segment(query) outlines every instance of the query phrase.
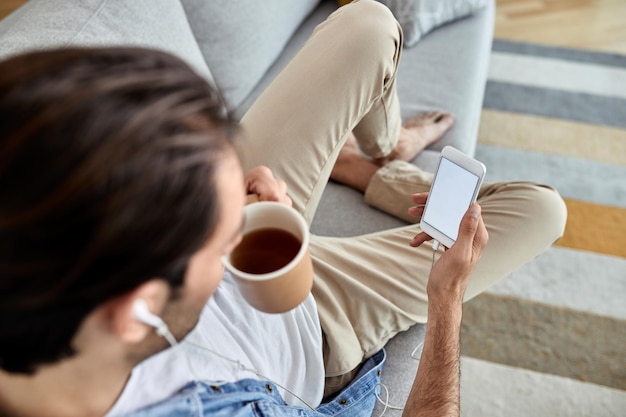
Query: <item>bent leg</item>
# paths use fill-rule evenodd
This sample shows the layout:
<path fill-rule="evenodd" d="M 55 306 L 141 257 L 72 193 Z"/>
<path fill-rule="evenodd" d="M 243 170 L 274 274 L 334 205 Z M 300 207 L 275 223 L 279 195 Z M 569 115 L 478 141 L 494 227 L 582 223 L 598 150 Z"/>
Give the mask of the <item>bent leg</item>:
<path fill-rule="evenodd" d="M 277 177 L 286 181 L 295 208 L 302 213 L 310 224 L 339 151 L 352 130 L 358 131 L 359 146 L 382 157 L 393 149 L 398 138 L 401 121 L 395 88 L 396 73 L 402 46 L 401 29 L 387 8 L 372 0 L 360 0 L 338 10 L 319 26 L 304 46 L 259 98 L 242 119 L 242 126 L 247 139 L 242 148 L 242 161 L 246 170 L 258 165 L 268 165 Z"/>
<path fill-rule="evenodd" d="M 345 375 L 385 345 L 394 335 L 416 323 L 427 321 L 427 299 L 426 288 L 432 260 L 432 248 L 427 244 L 415 249 L 407 244 L 420 231 L 417 224 L 358 237 L 344 238 L 313 237 L 311 245 L 316 278 L 313 292 L 318 303 L 325 340 L 324 348 L 327 376 Z M 470 280 L 465 295 L 465 300 L 472 298 L 538 255 L 561 237 L 565 226 L 566 208 L 559 194 L 550 187 L 528 182 L 510 182 L 483 185 L 478 198 L 490 240 Z M 407 163 L 393 162 L 376 173 L 366 193 L 369 202 L 382 207 L 389 205 L 392 213 L 400 215 L 411 205 L 409 197 L 414 192 L 428 191 L 433 176 Z"/>

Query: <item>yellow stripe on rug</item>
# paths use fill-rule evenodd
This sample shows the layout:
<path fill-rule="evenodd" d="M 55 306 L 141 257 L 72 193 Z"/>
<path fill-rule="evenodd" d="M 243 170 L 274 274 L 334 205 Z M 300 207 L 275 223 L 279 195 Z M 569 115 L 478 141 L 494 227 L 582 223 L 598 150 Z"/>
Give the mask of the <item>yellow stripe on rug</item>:
<path fill-rule="evenodd" d="M 568 210 L 568 218 L 565 233 L 562 239 L 557 242 L 558 246 L 587 251 L 626 258 L 626 209 L 624 208 L 603 205 L 570 199 L 564 199 Z"/>
<path fill-rule="evenodd" d="M 626 130 L 538 116 L 483 109 L 479 132 L 479 143 L 517 149 L 562 156 L 587 159 L 610 164 L 626 165 Z"/>

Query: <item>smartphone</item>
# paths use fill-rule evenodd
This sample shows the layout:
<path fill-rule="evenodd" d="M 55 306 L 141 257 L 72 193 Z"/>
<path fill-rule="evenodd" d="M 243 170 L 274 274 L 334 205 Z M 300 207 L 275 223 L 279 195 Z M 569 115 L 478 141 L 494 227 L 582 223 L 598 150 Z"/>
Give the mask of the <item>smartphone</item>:
<path fill-rule="evenodd" d="M 424 232 L 448 248 L 452 246 L 457 240 L 459 228 L 462 219 L 471 204 L 475 202 L 486 172 L 485 165 L 450 146 L 446 146 L 442 150 L 435 175 L 421 220 L 420 226 Z"/>

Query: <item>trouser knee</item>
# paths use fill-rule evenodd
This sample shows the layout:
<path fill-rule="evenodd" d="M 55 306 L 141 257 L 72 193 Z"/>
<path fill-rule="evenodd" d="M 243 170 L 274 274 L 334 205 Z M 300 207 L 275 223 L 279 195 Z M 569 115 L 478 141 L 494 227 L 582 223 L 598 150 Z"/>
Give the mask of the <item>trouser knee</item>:
<path fill-rule="evenodd" d="M 389 9 L 379 2 L 372 0 L 357 0 L 340 9 L 338 15 L 345 24 L 345 30 L 342 35 L 347 45 L 353 45 L 354 51 L 363 51 L 366 60 L 370 60 L 374 57 L 383 55 L 391 50 L 395 62 L 399 59 L 398 53 L 401 49 L 402 39 L 402 31 L 399 24 Z M 350 61 L 350 65 L 355 64 Z"/>

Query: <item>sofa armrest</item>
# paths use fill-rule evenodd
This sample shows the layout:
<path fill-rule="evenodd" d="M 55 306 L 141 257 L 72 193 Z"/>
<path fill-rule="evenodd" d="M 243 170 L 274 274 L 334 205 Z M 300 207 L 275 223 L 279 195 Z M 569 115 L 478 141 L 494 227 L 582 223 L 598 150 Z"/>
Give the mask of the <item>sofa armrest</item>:
<path fill-rule="evenodd" d="M 130 2 L 103 2 L 99 0 L 31 0 L 0 22 L 0 59 L 32 50 L 74 46 L 111 46 L 130 45 L 160 49 L 174 54 L 185 60 L 200 74 L 212 82 L 212 77 L 189 26 L 185 12 L 178 0 L 134 0 Z"/>

